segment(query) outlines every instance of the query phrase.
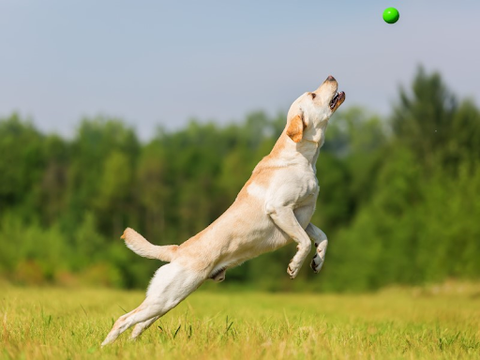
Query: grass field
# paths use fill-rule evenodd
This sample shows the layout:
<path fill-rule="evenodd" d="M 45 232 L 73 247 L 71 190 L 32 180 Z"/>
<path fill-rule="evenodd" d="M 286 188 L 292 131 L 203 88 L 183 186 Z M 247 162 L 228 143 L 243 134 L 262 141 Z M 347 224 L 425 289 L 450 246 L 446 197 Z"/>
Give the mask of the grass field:
<path fill-rule="evenodd" d="M 99 345 L 117 317 L 137 306 L 143 300 L 143 293 L 100 289 L 21 288 L 0 285 L 0 318 L 2 322 L 0 348 L 0 357 L 4 359 L 215 359 L 460 359 L 480 359 L 480 287 L 472 284 L 451 283 L 437 287 L 409 289 L 393 288 L 373 294 L 354 295 L 316 294 L 275 294 L 240 292 L 201 291 L 194 294 L 156 323 L 135 342 L 128 340 L 129 330 L 113 344 L 102 349 Z"/>

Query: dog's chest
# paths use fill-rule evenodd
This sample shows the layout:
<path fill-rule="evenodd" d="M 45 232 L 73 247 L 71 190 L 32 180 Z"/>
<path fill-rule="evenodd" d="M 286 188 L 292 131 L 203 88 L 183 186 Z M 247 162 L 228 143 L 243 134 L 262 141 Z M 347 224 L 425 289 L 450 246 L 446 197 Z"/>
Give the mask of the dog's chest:
<path fill-rule="evenodd" d="M 318 179 L 317 179 L 314 171 L 307 171 L 303 173 L 303 176 L 299 177 L 296 183 L 296 190 L 298 194 L 298 198 L 296 202 L 298 207 L 302 207 L 311 202 L 315 203 L 319 193 Z"/>
<path fill-rule="evenodd" d="M 299 178 L 296 186 L 297 198 L 294 204 L 295 212 L 300 223 L 304 222 L 308 223 L 315 210 L 317 200 L 320 188 L 314 171 L 306 171 L 301 178 Z"/>

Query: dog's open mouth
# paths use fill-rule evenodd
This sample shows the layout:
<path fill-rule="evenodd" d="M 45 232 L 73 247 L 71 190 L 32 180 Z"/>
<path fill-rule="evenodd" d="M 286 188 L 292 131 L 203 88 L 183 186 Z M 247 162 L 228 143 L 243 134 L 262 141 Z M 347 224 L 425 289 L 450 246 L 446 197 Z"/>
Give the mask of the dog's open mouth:
<path fill-rule="evenodd" d="M 332 99 L 329 104 L 332 111 L 335 111 L 345 100 L 345 94 L 343 91 L 339 93 L 337 92 Z"/>

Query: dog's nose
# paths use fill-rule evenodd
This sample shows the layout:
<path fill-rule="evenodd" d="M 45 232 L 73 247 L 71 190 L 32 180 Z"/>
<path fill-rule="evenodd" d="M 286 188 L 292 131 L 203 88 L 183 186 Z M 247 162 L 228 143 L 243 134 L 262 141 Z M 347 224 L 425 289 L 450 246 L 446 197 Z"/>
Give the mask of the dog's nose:
<path fill-rule="evenodd" d="M 327 81 L 336 81 L 334 77 L 330 75 L 329 75 L 326 80 Z"/>

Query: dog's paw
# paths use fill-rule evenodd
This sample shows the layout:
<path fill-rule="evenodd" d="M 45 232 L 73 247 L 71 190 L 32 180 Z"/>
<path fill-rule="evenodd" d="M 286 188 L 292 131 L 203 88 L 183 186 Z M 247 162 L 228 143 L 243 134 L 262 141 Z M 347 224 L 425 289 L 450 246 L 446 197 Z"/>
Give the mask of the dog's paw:
<path fill-rule="evenodd" d="M 310 264 L 310 266 L 314 272 L 315 274 L 319 273 L 323 265 L 323 262 L 319 256 L 315 255 L 312 260 Z"/>
<path fill-rule="evenodd" d="M 327 242 L 325 241 L 317 245 L 316 243 L 316 253 L 312 260 L 310 264 L 310 266 L 314 272 L 314 273 L 318 273 L 321 269 L 325 260 L 326 250 L 327 246 Z"/>
<path fill-rule="evenodd" d="M 292 263 L 290 263 L 287 268 L 287 272 L 292 280 L 297 276 L 300 268 L 298 267 L 293 266 Z"/>

